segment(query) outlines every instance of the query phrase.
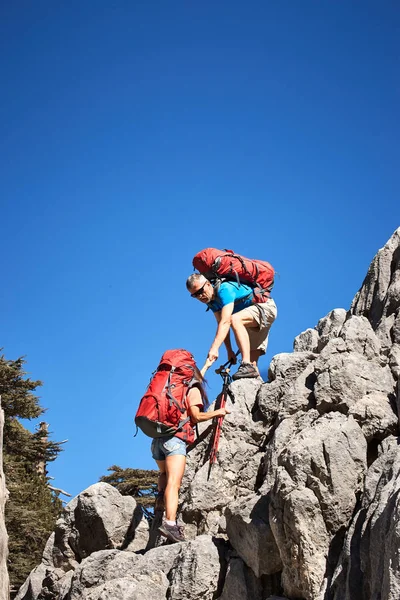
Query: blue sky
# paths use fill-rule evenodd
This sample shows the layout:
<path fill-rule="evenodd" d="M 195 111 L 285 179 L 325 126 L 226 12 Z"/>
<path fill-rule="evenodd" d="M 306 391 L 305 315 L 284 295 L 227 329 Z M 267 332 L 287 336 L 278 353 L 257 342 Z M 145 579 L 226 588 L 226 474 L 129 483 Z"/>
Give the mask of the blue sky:
<path fill-rule="evenodd" d="M 269 353 L 260 364 L 264 373 L 273 354 L 292 351 L 293 338 L 334 308 L 349 306 L 364 277 L 372 257 L 400 224 L 398 163 L 399 117 L 399 8 L 397 2 L 259 1 L 182 2 L 96 1 L 59 3 L 22 1 L 2 3 L 0 10 L 1 89 L 0 149 L 1 237 L 2 245 L 1 344 L 8 359 L 26 355 L 31 376 L 45 381 L 40 393 L 54 440 L 68 439 L 65 449 L 50 470 L 56 484 L 74 495 L 97 480 L 114 463 L 124 467 L 153 468 L 148 439 L 140 433 L 134 440 L 133 419 L 138 403 L 164 349 L 187 347 L 202 365 L 216 329 L 212 316 L 185 291 L 185 278 L 192 272 L 191 257 L 204 246 L 228 247 L 248 256 L 269 260 L 278 271 L 274 295 L 280 314 L 271 331 Z M 217 375 L 209 374 L 211 397 L 219 391 Z"/>

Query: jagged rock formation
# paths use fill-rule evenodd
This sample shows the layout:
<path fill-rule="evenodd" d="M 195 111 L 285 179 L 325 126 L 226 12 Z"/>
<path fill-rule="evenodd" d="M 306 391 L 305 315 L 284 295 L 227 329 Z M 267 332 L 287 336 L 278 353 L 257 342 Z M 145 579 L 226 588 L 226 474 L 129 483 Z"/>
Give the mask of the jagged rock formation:
<path fill-rule="evenodd" d="M 7 570 L 7 547 L 8 538 L 5 526 L 4 511 L 5 510 L 6 494 L 5 482 L 3 470 L 3 461 L 2 457 L 3 445 L 4 412 L 1 408 L 1 396 L 0 398 L 0 600 L 8 600 L 9 596 L 9 582 Z"/>
<path fill-rule="evenodd" d="M 294 342 L 294 352 L 276 355 L 271 363 L 268 384 L 257 380 L 239 381 L 231 385 L 236 400 L 224 422 L 217 465 L 208 470 L 209 428 L 206 423 L 189 456 L 181 497 L 181 513 L 190 542 L 158 546 L 154 531 L 149 533 L 132 499 L 124 498 L 106 484 L 94 485 L 71 502 L 49 541 L 41 565 L 35 569 L 18 594 L 17 600 L 123 600 L 142 598 L 178 600 L 298 600 L 397 600 L 400 596 L 400 442 L 398 421 L 400 409 L 400 228 L 377 254 L 349 311 L 335 308 L 314 327 L 300 334 Z"/>

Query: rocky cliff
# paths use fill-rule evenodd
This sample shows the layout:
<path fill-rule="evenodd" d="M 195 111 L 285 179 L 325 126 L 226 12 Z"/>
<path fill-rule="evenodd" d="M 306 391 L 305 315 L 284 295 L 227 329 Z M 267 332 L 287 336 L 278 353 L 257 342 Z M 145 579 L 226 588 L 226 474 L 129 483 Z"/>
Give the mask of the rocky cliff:
<path fill-rule="evenodd" d="M 17 600 L 133 600 L 141 598 L 179 600 L 264 600 L 268 599 L 343 600 L 399 600 L 400 591 L 400 454 L 398 418 L 400 407 L 400 227 L 373 260 L 366 278 L 349 311 L 337 308 L 294 340 L 294 352 L 276 355 L 271 362 L 268 384 L 258 380 L 238 381 L 230 386 L 235 396 L 232 412 L 224 421 L 217 464 L 208 472 L 209 428 L 206 423 L 189 456 L 181 497 L 181 512 L 189 542 L 160 546 L 154 523 L 150 531 L 133 499 L 120 496 L 117 491 L 104 483 L 93 485 L 69 503 L 45 549 L 42 563 L 34 570 L 18 594 Z"/>
<path fill-rule="evenodd" d="M 3 461 L 2 457 L 3 441 L 4 412 L 1 408 L 1 396 L 0 399 L 0 600 L 8 600 L 9 596 L 9 583 L 7 571 L 7 543 L 8 539 L 6 529 L 5 527 L 4 514 L 6 498 L 6 492 L 4 475 L 3 470 Z"/>

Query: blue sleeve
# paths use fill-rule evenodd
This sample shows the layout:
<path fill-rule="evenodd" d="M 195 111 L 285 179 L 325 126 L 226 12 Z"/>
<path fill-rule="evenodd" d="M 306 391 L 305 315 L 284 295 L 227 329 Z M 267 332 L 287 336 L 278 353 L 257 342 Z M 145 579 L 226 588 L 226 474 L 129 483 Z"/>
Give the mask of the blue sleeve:
<path fill-rule="evenodd" d="M 228 285 L 230 286 L 226 286 L 222 284 L 219 291 L 218 292 L 218 296 L 220 301 L 221 307 L 222 307 L 235 301 L 237 295 L 234 286 Z"/>

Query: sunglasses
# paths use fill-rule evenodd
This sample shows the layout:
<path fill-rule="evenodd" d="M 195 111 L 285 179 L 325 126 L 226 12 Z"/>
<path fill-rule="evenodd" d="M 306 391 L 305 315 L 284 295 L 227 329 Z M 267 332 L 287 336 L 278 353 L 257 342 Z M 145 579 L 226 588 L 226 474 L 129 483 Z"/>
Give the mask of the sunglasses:
<path fill-rule="evenodd" d="M 205 286 L 206 286 L 208 282 L 206 281 L 202 287 L 200 289 L 193 293 L 191 295 L 192 298 L 197 298 L 201 295 L 203 294 Z"/>

